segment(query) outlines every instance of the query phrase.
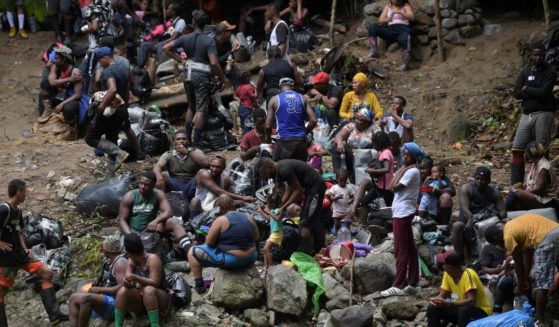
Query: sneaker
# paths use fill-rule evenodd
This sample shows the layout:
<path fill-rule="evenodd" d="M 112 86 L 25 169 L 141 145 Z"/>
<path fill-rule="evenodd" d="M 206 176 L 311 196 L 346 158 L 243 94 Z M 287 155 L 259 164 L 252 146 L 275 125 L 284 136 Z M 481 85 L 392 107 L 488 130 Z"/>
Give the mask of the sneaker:
<path fill-rule="evenodd" d="M 396 296 L 400 296 L 407 295 L 407 294 L 404 290 L 397 287 L 392 287 L 388 289 L 380 292 L 380 295 L 384 297 Z"/>
<path fill-rule="evenodd" d="M 401 71 L 402 72 L 407 70 L 408 68 L 406 64 L 401 64 L 400 66 L 396 67 L 397 72 L 398 71 Z"/>
<path fill-rule="evenodd" d="M 15 27 L 11 27 L 8 34 L 9 38 L 14 38 L 16 36 L 17 32 L 17 31 Z"/>
<path fill-rule="evenodd" d="M 418 290 L 417 287 L 416 287 L 409 285 L 402 290 L 408 295 L 413 295 L 417 294 Z"/>
<path fill-rule="evenodd" d="M 29 38 L 28 34 L 24 29 L 20 29 L 19 32 L 19 36 L 23 39 L 27 39 Z"/>

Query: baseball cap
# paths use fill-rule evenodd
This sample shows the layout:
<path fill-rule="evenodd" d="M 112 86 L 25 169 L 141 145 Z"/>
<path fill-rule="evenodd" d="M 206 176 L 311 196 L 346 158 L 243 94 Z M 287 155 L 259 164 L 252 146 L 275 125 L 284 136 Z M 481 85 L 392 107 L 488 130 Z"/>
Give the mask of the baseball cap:
<path fill-rule="evenodd" d="M 488 167 L 484 166 L 478 166 L 475 171 L 474 176 L 478 176 L 487 178 L 491 178 L 491 171 Z"/>
<path fill-rule="evenodd" d="M 97 57 L 99 58 L 112 55 L 113 54 L 113 50 L 111 48 L 107 47 L 99 47 L 95 52 Z"/>
<path fill-rule="evenodd" d="M 420 163 L 422 160 L 425 154 L 423 150 L 422 150 L 420 146 L 413 142 L 408 142 L 404 144 L 405 149 L 410 152 L 415 159 L 416 163 Z"/>
<path fill-rule="evenodd" d="M 63 45 L 59 47 L 54 49 L 54 53 L 57 54 L 58 54 L 68 59 L 73 60 L 72 51 L 69 47 Z"/>
<path fill-rule="evenodd" d="M 293 79 L 292 78 L 284 77 L 279 80 L 279 86 L 287 85 L 294 86 L 295 84 Z"/>
<path fill-rule="evenodd" d="M 329 83 L 329 76 L 326 72 L 322 72 L 322 71 L 309 78 L 310 82 L 314 84 L 325 83 Z"/>
<path fill-rule="evenodd" d="M 192 11 L 192 17 L 195 23 L 200 24 L 204 24 L 208 23 L 209 19 L 208 15 L 202 10 L 197 9 Z"/>
<path fill-rule="evenodd" d="M 217 32 L 232 31 L 236 29 L 236 25 L 233 25 L 228 22 L 228 21 L 225 20 L 221 22 L 216 26 L 216 30 Z"/>

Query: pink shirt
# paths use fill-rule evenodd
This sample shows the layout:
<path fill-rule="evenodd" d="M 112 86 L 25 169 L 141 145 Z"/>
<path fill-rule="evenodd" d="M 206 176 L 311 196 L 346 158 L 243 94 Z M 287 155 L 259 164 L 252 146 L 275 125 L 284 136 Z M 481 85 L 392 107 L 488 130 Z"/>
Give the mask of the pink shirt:
<path fill-rule="evenodd" d="M 380 153 L 379 160 L 383 166 L 385 166 L 384 165 L 383 161 L 388 160 L 389 162 L 389 171 L 383 175 L 378 177 L 377 180 L 377 186 L 381 189 L 388 189 L 391 183 L 393 177 L 394 171 L 394 158 L 391 151 L 389 149 L 385 149 Z"/>
<path fill-rule="evenodd" d="M 390 18 L 392 15 L 392 20 L 389 21 L 388 25 L 399 24 L 409 25 L 409 21 L 402 15 L 398 14 L 394 14 L 392 11 L 392 5 L 390 4 L 387 5 L 388 8 L 387 15 Z"/>

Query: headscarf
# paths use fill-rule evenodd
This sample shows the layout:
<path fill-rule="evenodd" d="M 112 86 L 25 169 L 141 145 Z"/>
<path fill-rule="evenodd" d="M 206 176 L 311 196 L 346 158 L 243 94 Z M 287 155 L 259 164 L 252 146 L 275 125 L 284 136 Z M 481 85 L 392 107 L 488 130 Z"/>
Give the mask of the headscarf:
<path fill-rule="evenodd" d="M 54 49 L 54 53 L 64 57 L 72 61 L 73 63 L 73 57 L 72 50 L 68 47 L 64 45 Z"/>
<path fill-rule="evenodd" d="M 353 78 L 353 80 L 356 80 L 362 83 L 366 88 L 370 87 L 370 82 L 368 78 L 364 73 L 360 72 L 356 74 L 355 74 Z"/>
<path fill-rule="evenodd" d="M 104 252 L 113 253 L 117 253 L 121 252 L 120 241 L 119 237 L 113 235 L 111 236 L 106 237 L 103 243 L 103 250 Z"/>
<path fill-rule="evenodd" d="M 425 154 L 423 150 L 422 150 L 420 146 L 413 142 L 408 142 L 404 144 L 405 149 L 410 152 L 415 159 L 417 164 L 419 164 L 422 160 Z"/>
<path fill-rule="evenodd" d="M 374 116 L 371 111 L 366 108 L 362 108 L 356 113 L 364 117 L 368 122 L 372 122 L 374 118 Z"/>

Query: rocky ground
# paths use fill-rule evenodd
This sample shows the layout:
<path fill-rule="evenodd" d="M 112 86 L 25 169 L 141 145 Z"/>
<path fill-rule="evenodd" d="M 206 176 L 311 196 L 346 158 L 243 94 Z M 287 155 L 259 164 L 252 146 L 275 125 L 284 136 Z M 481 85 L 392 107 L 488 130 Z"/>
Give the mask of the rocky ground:
<path fill-rule="evenodd" d="M 402 73 L 393 70 L 400 58 L 400 51 L 388 52 L 384 58 L 364 64 L 386 72 L 387 78 L 376 78 L 377 94 L 386 109 L 391 96 L 402 93 L 408 100 L 408 108 L 414 116 L 416 138 L 436 160 L 444 160 L 449 163 L 448 174 L 458 186 L 468 179 L 477 165 L 484 164 L 493 167 L 495 182 L 507 185 L 509 180 L 508 165 L 510 155 L 508 148 L 518 115 L 518 103 L 510 98 L 511 89 L 522 63 L 518 43 L 541 38 L 544 29 L 540 21 L 508 15 L 516 19 L 505 21 L 486 17 L 489 22 L 502 24 L 502 33 L 491 36 L 480 35 L 466 40 L 462 46 L 445 45 L 447 61 L 440 63 L 425 50 L 423 61 L 414 63 L 415 69 Z M 43 128 L 34 126 L 41 71 L 40 55 L 50 44 L 51 33 L 42 32 L 31 35 L 29 41 L 11 40 L 4 34 L 0 35 L 0 79 L 2 87 L 0 91 L 0 198 L 6 199 L 6 185 L 10 179 L 19 178 L 26 180 L 29 186 L 28 199 L 23 207 L 25 211 L 37 212 L 63 220 L 67 235 L 73 236 L 72 261 L 65 287 L 58 292 L 59 301 L 64 302 L 75 289 L 78 281 L 94 274 L 95 248 L 102 236 L 115 231 L 116 222 L 95 217 L 81 217 L 74 210 L 73 201 L 83 187 L 101 178 L 104 164 L 81 139 L 72 143 L 59 141 Z M 167 321 L 167 326 L 219 326 L 267 325 L 267 321 L 282 322 L 295 326 L 320 325 L 329 319 L 342 327 L 360 321 L 369 325 L 373 321 L 376 326 L 425 326 L 426 297 L 436 291 L 437 280 L 422 279 L 420 296 L 402 299 L 379 299 L 377 292 L 390 285 L 387 281 L 394 272 L 393 255 L 377 253 L 356 261 L 354 271 L 353 298 L 350 294 L 348 266 L 340 272 L 323 274 L 326 292 L 323 298 L 323 309 L 313 322 L 305 282 L 293 271 L 281 266 L 269 270 L 267 279 L 263 281 L 255 271 L 239 276 L 207 270 L 208 278 L 215 274 L 216 282 L 212 295 L 202 298 L 194 294 L 192 305 L 175 313 Z M 49 326 L 38 296 L 21 278 L 6 299 L 10 326 Z M 459 115 L 469 124 L 473 134 L 456 134 L 449 126 Z M 156 158 L 141 163 L 127 164 L 123 170 L 140 171 L 151 166 Z M 366 54 L 365 43 L 356 42 L 347 51 L 360 58 Z M 126 326 L 143 326 L 142 320 L 131 320 Z M 359 24 L 355 24 L 348 34 L 347 41 L 351 39 Z"/>

